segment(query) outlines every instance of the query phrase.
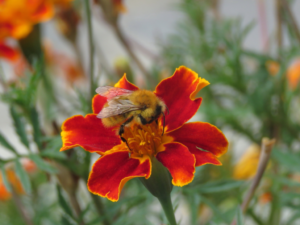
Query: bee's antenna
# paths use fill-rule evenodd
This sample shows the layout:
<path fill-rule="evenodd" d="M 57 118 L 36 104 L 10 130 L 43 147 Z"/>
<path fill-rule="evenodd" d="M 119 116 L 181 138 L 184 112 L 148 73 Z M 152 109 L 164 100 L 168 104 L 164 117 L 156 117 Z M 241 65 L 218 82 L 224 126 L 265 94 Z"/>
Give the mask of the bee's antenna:
<path fill-rule="evenodd" d="M 164 112 L 162 112 L 163 116 L 163 126 L 162 137 L 164 135 L 165 121 L 165 116 Z"/>

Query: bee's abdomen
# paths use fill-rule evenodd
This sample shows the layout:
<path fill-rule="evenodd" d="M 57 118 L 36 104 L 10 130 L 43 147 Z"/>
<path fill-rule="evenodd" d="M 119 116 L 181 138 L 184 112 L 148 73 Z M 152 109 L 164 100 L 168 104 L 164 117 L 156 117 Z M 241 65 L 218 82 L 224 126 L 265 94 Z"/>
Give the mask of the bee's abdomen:
<path fill-rule="evenodd" d="M 126 114 L 123 114 L 119 115 L 106 118 L 102 118 L 102 122 L 105 127 L 111 127 L 122 124 L 125 120 L 126 120 L 127 116 Z"/>

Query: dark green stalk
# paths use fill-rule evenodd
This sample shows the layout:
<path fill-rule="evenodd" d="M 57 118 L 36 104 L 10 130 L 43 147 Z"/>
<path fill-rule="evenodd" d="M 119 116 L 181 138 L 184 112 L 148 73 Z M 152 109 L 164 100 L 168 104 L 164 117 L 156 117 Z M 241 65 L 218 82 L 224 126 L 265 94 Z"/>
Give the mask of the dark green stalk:
<path fill-rule="evenodd" d="M 34 66 L 34 63 L 42 58 L 43 58 L 43 53 L 41 39 L 41 28 L 40 24 L 35 24 L 31 32 L 25 37 L 19 40 L 19 44 L 22 51 L 26 59 L 31 66 Z"/>
<path fill-rule="evenodd" d="M 105 209 L 100 197 L 95 195 L 90 192 L 90 194 L 95 206 L 96 206 L 97 212 L 102 216 L 103 216 L 104 220 L 103 218 L 103 224 L 106 225 L 111 225 L 111 223 L 107 217 L 107 215 L 105 211 Z"/>
<path fill-rule="evenodd" d="M 151 175 L 148 179 L 142 178 L 140 178 L 140 180 L 150 193 L 156 197 L 157 197 L 160 202 L 162 206 L 166 216 L 170 224 L 171 225 L 177 225 L 171 200 L 171 193 L 173 185 L 172 186 L 171 177 L 169 172 L 154 156 L 151 160 L 152 164 L 152 170 Z"/>
<path fill-rule="evenodd" d="M 170 195 L 166 195 L 166 196 L 157 199 L 160 201 L 160 202 L 163 208 L 165 214 L 170 224 L 171 225 L 175 225 L 177 224 L 176 221 L 174 214 L 173 208 L 171 200 L 171 196 Z"/>
<path fill-rule="evenodd" d="M 266 223 L 260 219 L 262 218 L 260 218 L 254 213 L 252 209 L 248 209 L 247 212 L 258 225 L 263 225 Z"/>
<path fill-rule="evenodd" d="M 90 60 L 89 65 L 89 69 L 90 87 L 90 99 L 92 100 L 93 97 L 95 93 L 94 86 L 94 49 L 93 34 L 91 18 L 91 12 L 89 0 L 84 0 L 85 9 L 86 13 L 86 17 L 88 26 L 88 30 L 89 46 L 89 60 Z"/>
<path fill-rule="evenodd" d="M 20 214 L 20 215 L 24 221 L 24 224 L 29 225 L 34 225 L 34 224 L 29 216 L 28 216 L 26 211 L 25 210 L 24 206 L 19 197 L 16 193 L 15 190 L 12 190 L 12 199 L 16 207 Z"/>
<path fill-rule="evenodd" d="M 281 212 L 280 208 L 278 196 L 275 194 L 273 194 L 273 196 L 271 208 L 271 212 L 270 212 L 268 224 L 271 225 L 279 225 L 280 223 L 280 210 Z"/>

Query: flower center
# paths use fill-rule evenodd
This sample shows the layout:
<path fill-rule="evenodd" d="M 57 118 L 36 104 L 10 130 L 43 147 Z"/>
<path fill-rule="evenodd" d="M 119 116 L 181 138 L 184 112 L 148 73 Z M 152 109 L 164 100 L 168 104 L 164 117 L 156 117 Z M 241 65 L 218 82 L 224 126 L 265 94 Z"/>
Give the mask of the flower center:
<path fill-rule="evenodd" d="M 125 127 L 125 131 L 123 135 L 123 136 L 126 140 L 130 149 L 130 152 L 132 156 L 137 157 L 141 157 L 144 155 L 154 156 L 158 153 L 158 149 L 162 142 L 162 127 L 160 126 L 155 122 L 146 125 L 134 124 L 129 127 Z"/>

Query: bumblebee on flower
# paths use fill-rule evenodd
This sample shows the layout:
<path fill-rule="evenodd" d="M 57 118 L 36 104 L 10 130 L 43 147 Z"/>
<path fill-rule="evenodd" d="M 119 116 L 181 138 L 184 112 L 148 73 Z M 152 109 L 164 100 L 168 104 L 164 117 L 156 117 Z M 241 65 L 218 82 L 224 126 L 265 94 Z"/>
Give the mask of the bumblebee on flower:
<path fill-rule="evenodd" d="M 211 124 L 203 122 L 186 122 L 197 112 L 203 98 L 196 98 L 197 93 L 210 83 L 204 79 L 198 77 L 197 73 L 181 65 L 172 76 L 160 82 L 153 93 L 149 94 L 154 96 L 155 106 L 160 105 L 160 110 L 147 114 L 145 122 L 140 118 L 141 109 L 132 108 L 140 106 L 127 97 L 122 97 L 126 104 L 130 104 L 131 111 L 114 115 L 112 108 L 118 103 L 111 103 L 118 96 L 124 96 L 124 93 L 118 94 L 113 92 L 119 90 L 126 92 L 130 95 L 139 90 L 136 86 L 128 82 L 125 75 L 121 79 L 114 87 L 103 87 L 97 90 L 99 94 L 93 98 L 93 113 L 85 116 L 74 116 L 66 120 L 62 126 L 62 136 L 63 144 L 61 151 L 79 146 L 90 152 L 95 152 L 101 155 L 92 168 L 88 181 L 88 187 L 91 192 L 114 201 L 118 201 L 121 190 L 127 181 L 136 177 L 150 178 L 154 168 L 154 160 L 158 161 L 168 170 L 172 177 L 172 184 L 176 186 L 184 186 L 193 181 L 196 166 L 207 164 L 222 165 L 218 158 L 227 151 L 228 143 L 222 132 Z M 123 125 L 128 119 L 132 120 Z M 164 114 L 167 108 L 169 113 Z M 121 130 L 116 133 L 117 128 Z"/>

